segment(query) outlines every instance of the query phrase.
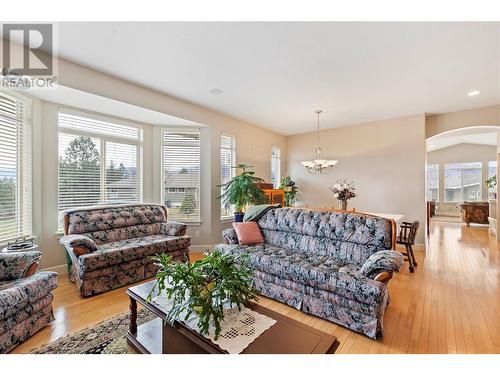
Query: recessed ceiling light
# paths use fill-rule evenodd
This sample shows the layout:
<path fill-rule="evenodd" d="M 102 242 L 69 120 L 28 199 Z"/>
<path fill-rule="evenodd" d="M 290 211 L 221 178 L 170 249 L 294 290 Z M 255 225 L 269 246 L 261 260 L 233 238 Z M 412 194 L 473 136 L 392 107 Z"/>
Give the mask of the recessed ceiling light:
<path fill-rule="evenodd" d="M 474 90 L 470 92 L 466 95 L 471 96 L 475 96 L 480 94 L 480 91 L 478 90 Z"/>
<path fill-rule="evenodd" d="M 221 89 L 215 88 L 213 88 L 208 91 L 212 94 L 221 94 L 223 91 Z"/>

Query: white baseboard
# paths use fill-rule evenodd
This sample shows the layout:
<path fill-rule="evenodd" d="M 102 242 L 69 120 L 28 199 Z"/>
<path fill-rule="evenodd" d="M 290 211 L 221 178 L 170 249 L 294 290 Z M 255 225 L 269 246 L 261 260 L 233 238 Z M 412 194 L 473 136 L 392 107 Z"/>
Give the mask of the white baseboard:
<path fill-rule="evenodd" d="M 60 275 L 67 275 L 68 273 L 67 264 L 63 264 L 55 266 L 54 266 L 41 269 L 40 271 L 51 271 L 56 272 Z"/>

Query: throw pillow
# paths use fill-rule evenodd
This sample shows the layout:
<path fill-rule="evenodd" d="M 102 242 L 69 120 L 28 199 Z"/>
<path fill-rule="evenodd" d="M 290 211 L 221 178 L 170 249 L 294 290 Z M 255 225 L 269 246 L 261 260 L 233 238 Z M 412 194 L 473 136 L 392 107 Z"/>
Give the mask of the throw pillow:
<path fill-rule="evenodd" d="M 252 222 L 233 222 L 233 228 L 235 229 L 239 244 L 246 245 L 251 245 L 263 243 L 264 241 L 263 237 L 258 226 L 256 222 L 250 221 Z"/>

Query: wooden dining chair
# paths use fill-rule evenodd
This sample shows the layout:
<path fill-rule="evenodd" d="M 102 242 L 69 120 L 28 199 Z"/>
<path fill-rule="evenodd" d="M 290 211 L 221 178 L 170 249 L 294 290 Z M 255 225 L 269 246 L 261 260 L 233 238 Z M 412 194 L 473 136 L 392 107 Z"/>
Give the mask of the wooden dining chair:
<path fill-rule="evenodd" d="M 412 245 L 415 245 L 415 240 L 419 226 L 420 225 L 419 221 L 415 221 L 411 223 L 409 222 L 403 222 L 400 226 L 400 232 L 396 240 L 397 244 L 405 245 L 406 252 L 402 254 L 405 255 L 409 263 L 409 269 L 412 274 L 414 272 L 414 268 L 417 264 L 413 251 Z"/>

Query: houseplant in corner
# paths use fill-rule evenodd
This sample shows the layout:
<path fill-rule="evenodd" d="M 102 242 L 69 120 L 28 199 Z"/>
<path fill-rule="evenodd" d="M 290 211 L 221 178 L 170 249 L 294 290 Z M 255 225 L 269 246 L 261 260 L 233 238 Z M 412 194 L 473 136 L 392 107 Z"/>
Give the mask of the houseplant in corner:
<path fill-rule="evenodd" d="M 264 180 L 255 176 L 255 172 L 247 170 L 253 167 L 244 164 L 240 164 L 234 168 L 240 169 L 243 171 L 226 183 L 217 186 L 222 189 L 222 194 L 218 197 L 226 207 L 234 206 L 235 210 L 235 222 L 242 222 L 244 214 L 243 209 L 248 205 L 262 204 L 267 203 L 267 199 L 263 191 L 259 188 L 259 184 L 264 182 Z"/>
<path fill-rule="evenodd" d="M 225 313 L 232 309 L 239 309 L 253 300 L 257 300 L 257 296 L 251 286 L 252 273 L 244 256 L 237 256 L 214 251 L 194 263 L 172 262 L 172 257 L 164 253 L 151 257 L 160 268 L 156 276 L 157 282 L 147 298 L 151 300 L 155 291 L 159 294 L 165 292 L 167 298 L 172 302 L 172 307 L 167 314 L 166 323 L 173 324 L 176 319 L 187 321 L 193 314 L 197 315 L 198 321 L 197 328 L 202 335 L 213 331 L 216 340 L 221 330 L 221 323 L 224 319 Z"/>

